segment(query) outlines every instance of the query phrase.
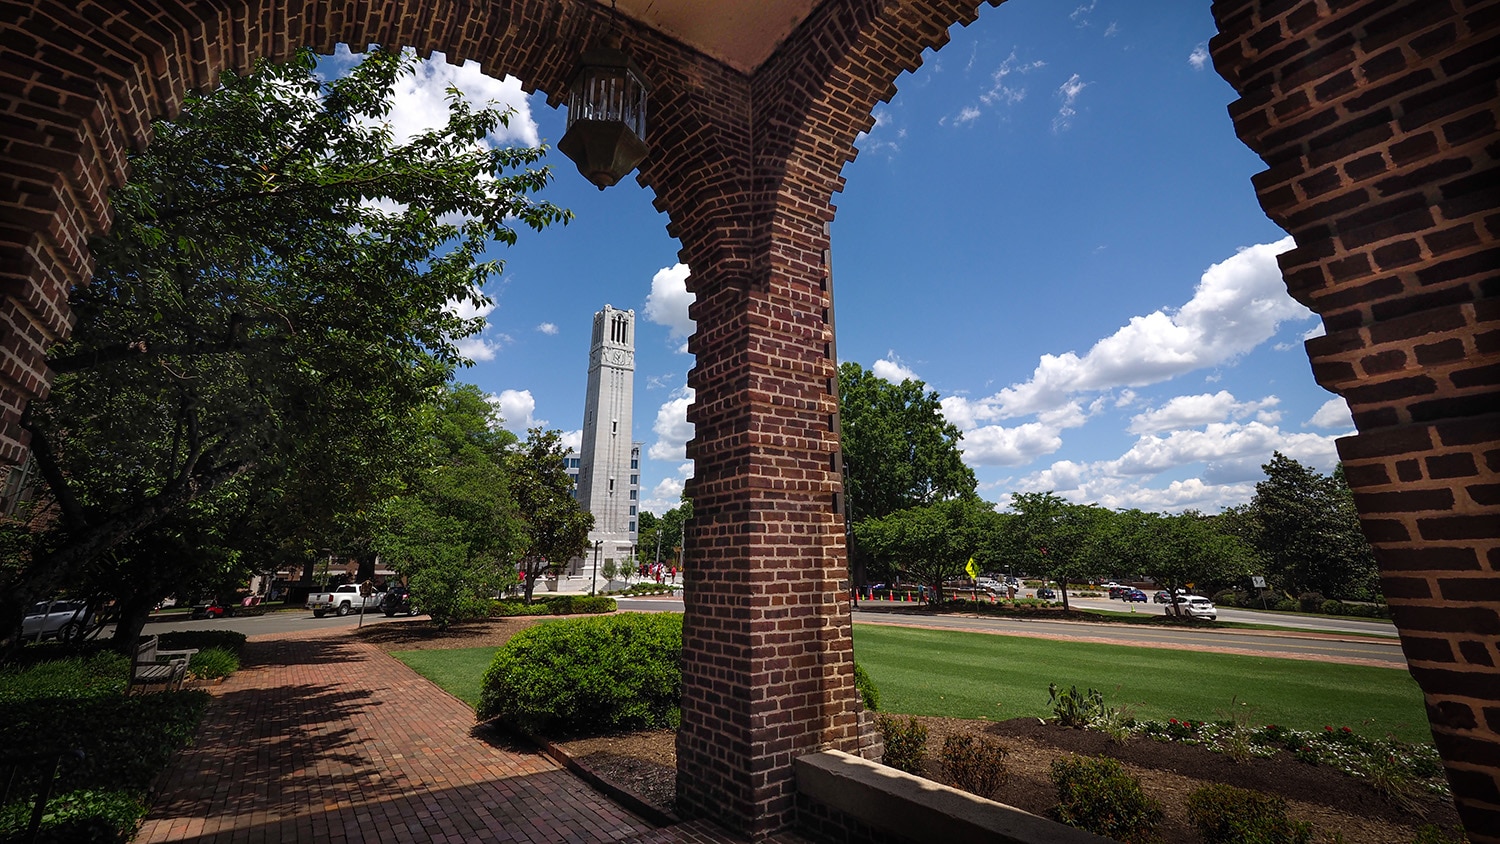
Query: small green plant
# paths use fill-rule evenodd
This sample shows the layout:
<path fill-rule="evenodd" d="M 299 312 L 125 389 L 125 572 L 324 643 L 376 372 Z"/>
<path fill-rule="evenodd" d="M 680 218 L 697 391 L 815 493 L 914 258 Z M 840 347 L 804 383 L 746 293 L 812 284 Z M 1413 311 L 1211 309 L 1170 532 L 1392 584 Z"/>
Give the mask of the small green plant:
<path fill-rule="evenodd" d="M 912 774 L 921 775 L 925 762 L 928 731 L 915 717 L 911 717 L 905 725 L 893 718 L 883 715 L 878 717 L 877 724 L 883 738 L 884 746 L 883 764 Z"/>
<path fill-rule="evenodd" d="M 1005 760 L 1008 750 L 997 740 L 989 737 L 966 734 L 957 734 L 946 737 L 941 752 L 941 759 L 945 772 L 956 788 L 990 799 L 1004 784 L 1008 776 Z"/>
<path fill-rule="evenodd" d="M 1247 762 L 1255 755 L 1253 741 L 1255 731 L 1252 725 L 1255 710 L 1233 697 L 1228 711 L 1219 713 L 1223 720 L 1219 723 L 1216 738 L 1218 750 L 1237 763 L 1243 764 Z"/>
<path fill-rule="evenodd" d="M 873 712 L 878 711 L 880 695 L 877 687 L 862 666 L 856 661 L 854 665 L 854 684 L 866 709 Z"/>
<path fill-rule="evenodd" d="M 189 663 L 189 673 L 196 678 L 209 680 L 227 677 L 239 669 L 240 661 L 233 651 L 219 647 L 212 647 L 201 650 L 192 656 Z"/>
<path fill-rule="evenodd" d="M 1286 814 L 1286 801 L 1280 797 L 1223 784 L 1214 784 L 1199 789 L 1190 794 L 1187 801 L 1188 817 L 1203 837 L 1206 844 L 1310 844 L 1314 832 L 1310 824 L 1289 819 Z"/>
<path fill-rule="evenodd" d="M 497 653 L 483 680 L 478 716 L 481 721 L 498 719 L 527 733 L 550 735 L 580 735 L 675 727 L 680 716 L 682 621 L 677 615 L 629 613 L 558 620 L 533 626 L 516 634 Z"/>
<path fill-rule="evenodd" d="M 1130 775 L 1118 761 L 1105 757 L 1082 757 L 1071 755 L 1055 761 L 1051 768 L 1051 778 L 1057 790 L 1058 802 L 1055 813 L 1060 822 L 1129 844 L 1148 844 L 1159 840 L 1157 830 L 1165 816 L 1160 803 L 1144 793 L 1137 778 Z"/>
<path fill-rule="evenodd" d="M 1456 837 L 1452 837 L 1440 827 L 1434 824 L 1426 824 L 1419 829 L 1412 844 L 1468 844 L 1468 837 L 1461 833 Z"/>
<path fill-rule="evenodd" d="M 1050 704 L 1056 718 L 1061 725 L 1071 727 L 1084 728 L 1097 719 L 1105 710 L 1103 695 L 1098 690 L 1091 688 L 1081 694 L 1075 685 L 1064 691 L 1054 683 L 1049 685 Z"/>

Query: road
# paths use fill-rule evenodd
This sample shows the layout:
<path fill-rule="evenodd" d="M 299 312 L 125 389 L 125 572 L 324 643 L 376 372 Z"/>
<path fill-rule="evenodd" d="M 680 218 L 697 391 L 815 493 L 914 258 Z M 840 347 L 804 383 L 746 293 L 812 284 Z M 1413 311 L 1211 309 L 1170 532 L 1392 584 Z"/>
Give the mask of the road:
<path fill-rule="evenodd" d="M 1043 620 L 1017 620 L 991 617 L 913 613 L 907 605 L 864 601 L 855 616 L 855 624 L 882 624 L 1112 644 L 1181 649 L 1320 660 L 1405 668 L 1407 663 L 1398 641 L 1360 637 L 1339 638 L 1336 631 L 1288 632 L 1223 629 L 1190 630 L 1129 625 Z M 682 611 L 681 598 L 650 598 L 619 599 L 620 608 L 647 611 Z M 1281 623 L 1285 616 L 1245 612 L 1258 623 Z M 1119 602 L 1070 601 L 1070 603 L 1119 610 Z"/>
<path fill-rule="evenodd" d="M 1385 633 L 1377 622 L 1343 622 L 1339 619 L 1299 618 L 1243 610 L 1221 611 L 1221 619 L 1290 626 L 1294 622 L 1309 629 L 1307 633 L 1223 629 L 1194 630 L 1043 620 L 1019 620 L 974 616 L 913 614 L 909 605 L 864 601 L 855 617 L 856 623 L 882 624 L 1112 644 L 1185 649 L 1403 667 L 1407 664 L 1390 625 L 1389 639 L 1337 636 L 1352 624 L 1357 631 Z M 154 620 L 146 626 L 147 634 L 189 629 L 232 629 L 252 636 L 269 634 L 356 627 L 360 616 L 316 618 L 307 611 L 279 611 L 260 616 L 210 620 Z M 618 598 L 621 610 L 681 612 L 681 597 Z M 1069 599 L 1074 606 L 1121 610 L 1120 601 Z M 401 621 L 370 612 L 363 622 L 368 625 Z M 1160 613 L 1165 607 L 1135 604 L 1136 611 Z"/>

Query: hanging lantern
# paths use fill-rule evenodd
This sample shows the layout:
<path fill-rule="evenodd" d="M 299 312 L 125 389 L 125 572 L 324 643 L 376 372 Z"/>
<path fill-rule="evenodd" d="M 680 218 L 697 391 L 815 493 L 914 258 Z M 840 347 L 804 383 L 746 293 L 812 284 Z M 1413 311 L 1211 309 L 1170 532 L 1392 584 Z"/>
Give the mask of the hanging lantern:
<path fill-rule="evenodd" d="M 567 129 L 557 148 L 574 161 L 582 175 L 601 190 L 613 185 L 636 168 L 649 152 L 645 143 L 647 85 L 638 69 L 620 48 L 620 39 L 616 33 L 607 45 L 584 53 L 569 85 Z"/>

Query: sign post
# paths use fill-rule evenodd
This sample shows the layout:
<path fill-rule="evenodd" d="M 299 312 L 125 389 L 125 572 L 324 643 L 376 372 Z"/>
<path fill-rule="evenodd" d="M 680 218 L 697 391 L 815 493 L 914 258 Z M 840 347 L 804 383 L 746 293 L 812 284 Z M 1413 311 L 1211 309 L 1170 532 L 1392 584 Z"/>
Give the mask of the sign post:
<path fill-rule="evenodd" d="M 368 599 L 373 593 L 373 586 L 370 580 L 366 579 L 360 586 L 359 591 L 361 598 L 361 604 L 359 618 L 357 625 L 357 629 L 362 628 L 363 621 L 367 609 Z"/>

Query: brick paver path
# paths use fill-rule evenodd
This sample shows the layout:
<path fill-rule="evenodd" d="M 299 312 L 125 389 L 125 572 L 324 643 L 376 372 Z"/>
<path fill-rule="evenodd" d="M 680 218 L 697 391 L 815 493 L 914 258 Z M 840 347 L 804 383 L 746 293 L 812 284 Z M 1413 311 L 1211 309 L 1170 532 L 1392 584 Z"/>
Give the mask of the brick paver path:
<path fill-rule="evenodd" d="M 244 667 L 218 689 L 195 741 L 167 771 L 152 811 L 136 839 L 136 843 L 180 842 L 236 844 L 405 842 L 687 842 L 734 841 L 714 827 L 700 823 L 655 830 L 537 752 L 475 726 L 474 712 L 380 650 L 342 638 L 261 638 L 248 645 Z"/>

